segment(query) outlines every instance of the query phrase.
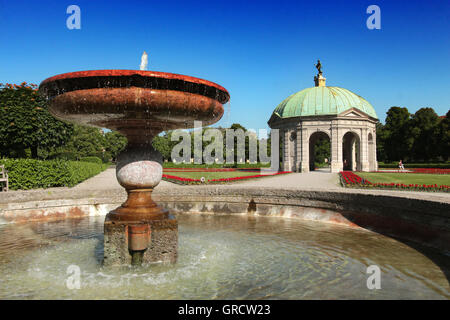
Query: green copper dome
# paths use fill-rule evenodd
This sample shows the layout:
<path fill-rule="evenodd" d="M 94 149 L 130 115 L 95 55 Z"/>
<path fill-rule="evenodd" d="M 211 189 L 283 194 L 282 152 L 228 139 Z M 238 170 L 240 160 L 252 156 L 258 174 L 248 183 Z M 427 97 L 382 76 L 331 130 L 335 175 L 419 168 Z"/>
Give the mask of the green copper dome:
<path fill-rule="evenodd" d="M 359 110 L 374 118 L 377 118 L 376 112 L 371 104 L 363 98 L 352 92 L 346 89 L 338 87 L 321 86 L 317 86 L 302 90 L 288 97 L 278 105 L 273 113 L 281 118 L 307 116 L 330 115 L 337 115 L 349 109 L 354 108 Z"/>

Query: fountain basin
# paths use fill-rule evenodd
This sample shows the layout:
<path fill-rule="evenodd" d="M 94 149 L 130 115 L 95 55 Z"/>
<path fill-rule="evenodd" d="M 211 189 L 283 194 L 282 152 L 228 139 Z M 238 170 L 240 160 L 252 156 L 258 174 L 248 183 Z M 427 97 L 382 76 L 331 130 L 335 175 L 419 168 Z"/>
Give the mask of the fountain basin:
<path fill-rule="evenodd" d="M 241 187 L 235 186 L 157 188 L 154 193 L 155 200 L 176 215 L 179 225 L 179 244 L 178 260 L 176 265 L 152 264 L 152 268 L 136 268 L 124 267 L 112 270 L 101 268 L 103 253 L 103 216 L 125 199 L 127 194 L 122 190 L 91 191 L 59 190 L 51 194 L 30 193 L 24 202 L 20 193 L 5 194 L 0 201 L 0 219 L 10 224 L 0 225 L 0 270 L 5 280 L 0 290 L 0 298 L 67 298 L 206 299 L 449 299 L 450 257 L 449 203 L 444 201 L 415 199 L 413 194 L 393 194 L 389 192 L 375 192 L 306 190 Z M 81 290 L 68 290 L 65 285 L 67 276 L 66 267 L 77 264 L 82 270 Z M 377 265 L 381 268 L 382 290 L 369 290 L 366 286 L 368 265 Z M 439 195 L 428 195 L 432 199 Z"/>
<path fill-rule="evenodd" d="M 399 193 L 380 191 L 337 190 L 331 191 L 317 190 L 278 189 L 255 187 L 242 187 L 232 186 L 160 187 L 156 188 L 153 197 L 165 208 L 174 213 L 229 215 L 272 216 L 282 218 L 290 218 L 338 224 L 353 228 L 360 227 L 398 238 L 434 248 L 444 253 L 450 252 L 450 226 L 448 222 L 450 218 L 450 203 L 447 197 L 441 197 L 437 194 L 427 195 L 427 200 L 416 198 L 411 192 Z M 28 193 L 26 201 L 21 193 L 9 193 L 0 198 L 0 218 L 5 223 L 20 223 L 28 221 L 44 221 L 64 219 L 75 217 L 104 215 L 127 198 L 126 192 L 116 188 L 115 190 L 58 190 L 50 194 L 46 192 Z"/>
<path fill-rule="evenodd" d="M 180 247 L 177 265 L 154 264 L 151 268 L 136 267 L 102 268 L 103 217 L 89 217 L 56 221 L 6 225 L 0 226 L 0 270 L 1 274 L 0 299 L 245 299 L 450 299 L 448 282 L 445 275 L 449 267 L 448 258 L 425 250 L 419 250 L 396 240 L 367 230 L 320 222 L 257 216 L 178 214 Z M 378 265 L 381 270 L 381 290 L 369 290 L 366 285 L 368 276 L 366 268 L 370 265 Z M 80 289 L 69 288 L 70 281 L 78 267 L 80 271 Z"/>
<path fill-rule="evenodd" d="M 124 70 L 93 70 L 61 74 L 47 79 L 42 82 L 38 90 L 50 100 L 50 111 L 56 118 L 81 124 L 116 130 L 124 134 L 131 141 L 141 141 L 143 137 L 152 137 L 162 131 L 180 128 L 192 128 L 195 120 L 202 121 L 204 125 L 209 125 L 218 121 L 222 116 L 224 111 L 222 105 L 229 100 L 229 92 L 219 85 L 209 81 L 184 75 L 152 71 Z"/>

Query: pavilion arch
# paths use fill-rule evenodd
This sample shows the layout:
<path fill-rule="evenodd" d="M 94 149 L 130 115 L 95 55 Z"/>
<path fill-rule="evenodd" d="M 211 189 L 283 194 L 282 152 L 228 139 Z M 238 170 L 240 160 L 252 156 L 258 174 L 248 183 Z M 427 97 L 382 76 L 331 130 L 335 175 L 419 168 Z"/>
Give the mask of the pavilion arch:
<path fill-rule="evenodd" d="M 343 170 L 354 171 L 361 171 L 361 140 L 359 136 L 355 131 L 349 130 L 343 134 L 341 141 L 342 145 L 342 160 Z"/>
<path fill-rule="evenodd" d="M 327 139 L 330 143 L 330 156 L 327 161 L 330 161 L 331 155 L 331 138 L 329 133 L 325 130 L 320 130 L 318 129 L 317 131 L 313 131 L 309 136 L 309 170 L 314 172 L 315 168 L 315 146 L 317 142 L 321 139 Z"/>

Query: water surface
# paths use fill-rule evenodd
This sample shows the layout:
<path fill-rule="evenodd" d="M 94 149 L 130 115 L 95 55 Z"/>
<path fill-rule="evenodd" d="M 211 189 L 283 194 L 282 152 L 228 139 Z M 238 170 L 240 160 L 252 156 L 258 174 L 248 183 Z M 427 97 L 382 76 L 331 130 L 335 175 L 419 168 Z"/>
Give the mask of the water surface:
<path fill-rule="evenodd" d="M 450 273 L 450 257 L 419 248 L 420 251 L 394 239 L 365 230 L 324 223 L 269 217 L 182 215 L 179 219 L 179 257 L 176 265 L 158 265 L 109 269 L 101 267 L 103 252 L 103 217 L 91 217 L 53 222 L 45 222 L 10 225 L 0 225 L 0 299 L 393 299 L 450 299 L 449 283 L 445 275 Z M 366 272 L 369 265 L 378 265 L 381 270 L 381 290 L 368 290 L 366 283 L 369 276 Z M 68 289 L 67 281 L 71 275 L 66 272 L 71 264 L 80 267 L 80 289 Z"/>

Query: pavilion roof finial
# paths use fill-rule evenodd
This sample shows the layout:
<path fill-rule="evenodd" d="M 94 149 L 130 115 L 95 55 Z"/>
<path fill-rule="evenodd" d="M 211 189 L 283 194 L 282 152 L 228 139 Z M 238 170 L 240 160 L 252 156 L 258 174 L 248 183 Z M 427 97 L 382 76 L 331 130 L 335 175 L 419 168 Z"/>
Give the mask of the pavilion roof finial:
<path fill-rule="evenodd" d="M 326 86 L 326 79 L 322 74 L 322 65 L 320 61 L 320 59 L 318 59 L 316 66 L 315 64 L 316 69 L 317 67 L 318 73 L 314 78 L 315 86 L 318 87 Z"/>
<path fill-rule="evenodd" d="M 321 59 L 318 59 L 317 64 L 314 66 L 316 67 L 318 71 L 318 75 L 322 75 L 322 66 L 320 60 Z"/>

